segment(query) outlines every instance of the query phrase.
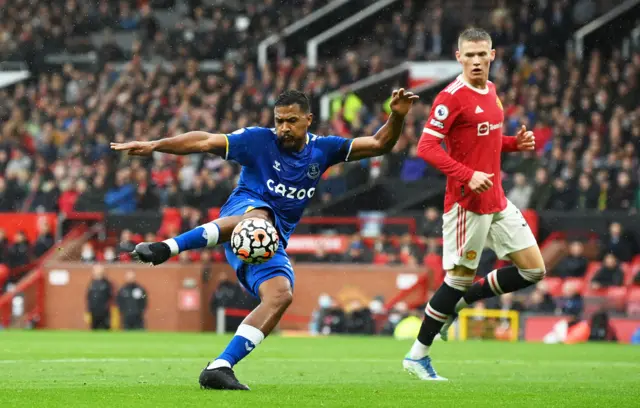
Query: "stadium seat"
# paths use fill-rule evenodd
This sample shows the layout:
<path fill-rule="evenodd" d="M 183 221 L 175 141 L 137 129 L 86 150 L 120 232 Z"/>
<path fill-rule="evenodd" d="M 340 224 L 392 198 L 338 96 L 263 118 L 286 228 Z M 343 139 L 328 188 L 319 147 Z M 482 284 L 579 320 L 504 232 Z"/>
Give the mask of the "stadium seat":
<path fill-rule="evenodd" d="M 384 265 L 388 263 L 389 261 L 389 256 L 385 253 L 378 253 L 374 255 L 373 263 L 379 265 Z"/>
<path fill-rule="evenodd" d="M 640 273 L 640 264 L 627 264 L 628 266 L 627 268 L 623 269 L 624 275 L 624 285 L 627 286 L 632 286 L 634 277 L 639 273 Z"/>
<path fill-rule="evenodd" d="M 617 310 L 623 310 L 627 299 L 628 288 L 621 286 L 612 287 L 606 288 L 606 295 L 608 303 Z"/>
<path fill-rule="evenodd" d="M 556 297 L 562 296 L 562 293 L 563 279 L 558 277 L 549 277 L 544 279 L 545 284 L 546 282 L 547 290 L 548 292 L 551 296 Z"/>
<path fill-rule="evenodd" d="M 220 208 L 210 208 L 207 213 L 208 219 L 210 221 L 214 220 L 218 218 L 219 218 L 220 212 Z"/>
<path fill-rule="evenodd" d="M 601 262 L 595 262 L 595 261 L 589 263 L 584 277 L 585 282 L 587 283 L 591 282 L 591 281 L 598 271 L 601 268 L 602 264 Z"/>
<path fill-rule="evenodd" d="M 636 302 L 640 302 L 640 286 L 635 286 L 628 289 L 628 296 L 627 298 L 629 302 L 633 301 Z"/>
<path fill-rule="evenodd" d="M 627 303 L 626 314 L 630 317 L 640 316 L 640 286 L 636 286 L 629 288 L 627 298 Z"/>
<path fill-rule="evenodd" d="M 574 283 L 579 293 L 584 294 L 585 290 L 588 288 L 588 284 L 586 280 L 583 278 L 568 278 L 564 280 L 564 284 L 569 283 Z"/>
<path fill-rule="evenodd" d="M 608 288 L 599 288 L 595 289 L 591 287 L 588 281 L 585 285 L 585 286 L 583 294 L 585 297 L 589 297 L 602 298 L 606 297 L 608 293 Z"/>

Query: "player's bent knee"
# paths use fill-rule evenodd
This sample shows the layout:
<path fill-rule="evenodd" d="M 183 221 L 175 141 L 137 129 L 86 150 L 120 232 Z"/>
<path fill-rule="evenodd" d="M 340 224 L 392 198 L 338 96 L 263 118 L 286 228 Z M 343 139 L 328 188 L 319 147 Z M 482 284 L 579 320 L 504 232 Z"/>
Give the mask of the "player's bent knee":
<path fill-rule="evenodd" d="M 546 274 L 546 270 L 544 268 L 540 268 L 522 269 L 519 268 L 518 270 L 521 276 L 528 281 L 533 282 L 531 283 L 536 283 L 540 281 L 544 278 Z"/>
<path fill-rule="evenodd" d="M 272 308 L 277 310 L 281 310 L 285 309 L 289 307 L 293 300 L 293 292 L 289 289 L 283 289 L 267 293 L 262 299 L 262 303 Z"/>
<path fill-rule="evenodd" d="M 465 292 L 473 285 L 474 275 L 463 275 L 465 276 L 458 275 L 454 275 L 450 273 L 452 271 L 448 271 L 445 276 L 444 281 L 448 286 L 452 288 L 460 291 Z"/>

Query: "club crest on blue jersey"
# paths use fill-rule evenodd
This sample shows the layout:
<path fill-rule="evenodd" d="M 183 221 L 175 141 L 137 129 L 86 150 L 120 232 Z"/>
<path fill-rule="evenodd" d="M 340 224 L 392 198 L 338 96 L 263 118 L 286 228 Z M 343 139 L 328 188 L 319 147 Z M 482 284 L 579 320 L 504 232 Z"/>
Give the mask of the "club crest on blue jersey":
<path fill-rule="evenodd" d="M 312 179 L 317 179 L 320 175 L 320 165 L 317 163 L 311 163 L 308 167 L 307 172 L 307 176 Z"/>

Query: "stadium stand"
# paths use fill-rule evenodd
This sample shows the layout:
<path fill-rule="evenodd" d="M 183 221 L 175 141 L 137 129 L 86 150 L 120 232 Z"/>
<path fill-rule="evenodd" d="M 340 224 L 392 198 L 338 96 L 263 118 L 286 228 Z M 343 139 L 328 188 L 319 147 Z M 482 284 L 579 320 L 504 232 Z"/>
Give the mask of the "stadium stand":
<path fill-rule="evenodd" d="M 396 10 L 371 24 L 372 29 L 354 37 L 346 50 L 329 44 L 317 67 L 310 68 L 305 54 L 287 55 L 259 68 L 254 61 L 258 42 L 329 2 L 319 0 L 301 1 L 283 10 L 275 0 L 224 2 L 214 7 L 204 1 L 92 2 L 77 0 L 40 2 L 0 0 L 0 45 L 0 54 L 5 61 L 24 61 L 33 75 L 31 79 L 0 89 L 0 171 L 0 212 L 105 213 L 114 217 L 142 212 L 163 213 L 163 221 L 156 231 L 130 231 L 119 227 L 86 243 L 77 259 L 87 263 L 129 261 L 121 242 L 172 236 L 212 217 L 234 186 L 239 167 L 209 156 L 172 157 L 160 154 L 148 160 L 131 160 L 109 151 L 109 141 L 150 140 L 196 129 L 229 132 L 252 123 L 271 127 L 273 101 L 287 87 L 306 91 L 317 107 L 320 96 L 380 73 L 402 61 L 450 59 L 458 29 L 472 23 L 471 16 L 489 16 L 497 53 L 491 76 L 498 88 L 505 112 L 505 134 L 513 134 L 522 122 L 536 132 L 536 153 L 504 156 L 505 192 L 520 208 L 541 211 L 592 211 L 607 215 L 615 211 L 636 215 L 640 205 L 638 153 L 640 149 L 640 47 L 593 48 L 581 61 L 569 41 L 574 29 L 620 2 L 598 2 L 594 11 L 578 7 L 583 2 L 552 1 L 544 7 L 533 1 L 517 9 L 506 0 L 462 8 L 468 2 L 429 2 L 428 8 L 414 0 L 398 2 Z M 608 223 L 598 235 L 601 250 L 585 255 L 579 244 L 559 257 L 552 276 L 531 295 L 531 299 L 562 299 L 567 283 L 584 297 L 610 297 L 621 312 L 637 292 L 632 286 L 640 271 L 639 248 L 634 241 L 639 233 Z M 321 251 L 296 256 L 298 261 L 438 266 L 441 225 L 437 199 L 417 215 L 418 233 L 385 228 L 379 238 L 362 237 L 355 228 L 346 228 L 349 238 L 342 255 Z M 408 118 L 403 136 L 393 152 L 382 160 L 339 165 L 327 173 L 316 204 L 332 204 L 358 186 L 383 178 L 407 187 L 420 180 L 436 180 L 442 177 L 416 157 L 416 145 L 430 107 L 430 99 L 423 99 Z M 339 110 L 315 128 L 318 133 L 357 137 L 375 132 L 385 118 L 384 101 L 365 101 L 352 117 Z M 0 261 L 12 270 L 30 264 L 52 247 L 54 238 L 45 226 L 31 242 L 20 233 L 8 237 L 0 227 Z M 592 285 L 600 275 L 609 278 L 617 274 L 610 287 Z M 497 262 L 488 252 L 481 267 L 486 274 Z M 193 252 L 173 261 L 199 261 L 202 254 Z M 302 225 L 303 232 L 316 233 L 326 228 Z M 56 55 L 75 56 L 63 64 L 54 63 Z M 205 256 L 221 262 L 222 254 L 218 249 Z M 354 216 L 357 206 L 345 207 Z M 13 283 L 22 275 L 10 274 Z"/>

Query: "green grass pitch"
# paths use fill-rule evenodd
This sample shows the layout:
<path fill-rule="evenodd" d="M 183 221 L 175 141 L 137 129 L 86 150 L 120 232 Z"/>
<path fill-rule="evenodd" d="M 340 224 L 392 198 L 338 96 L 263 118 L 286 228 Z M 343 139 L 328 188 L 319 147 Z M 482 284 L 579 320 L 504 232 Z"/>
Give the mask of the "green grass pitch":
<path fill-rule="evenodd" d="M 640 405 L 640 346 L 589 344 L 573 346 L 491 342 L 436 342 L 432 354 L 439 372 L 452 381 L 444 383 L 419 381 L 402 371 L 401 360 L 411 343 L 385 338 L 363 337 L 289 338 L 271 336 L 235 368 L 238 377 L 253 389 L 249 392 L 200 391 L 197 381 L 199 373 L 209 359 L 220 352 L 229 338 L 210 334 L 47 332 L 0 331 L 0 407 L 312 407 L 596 407 L 631 407 Z"/>

